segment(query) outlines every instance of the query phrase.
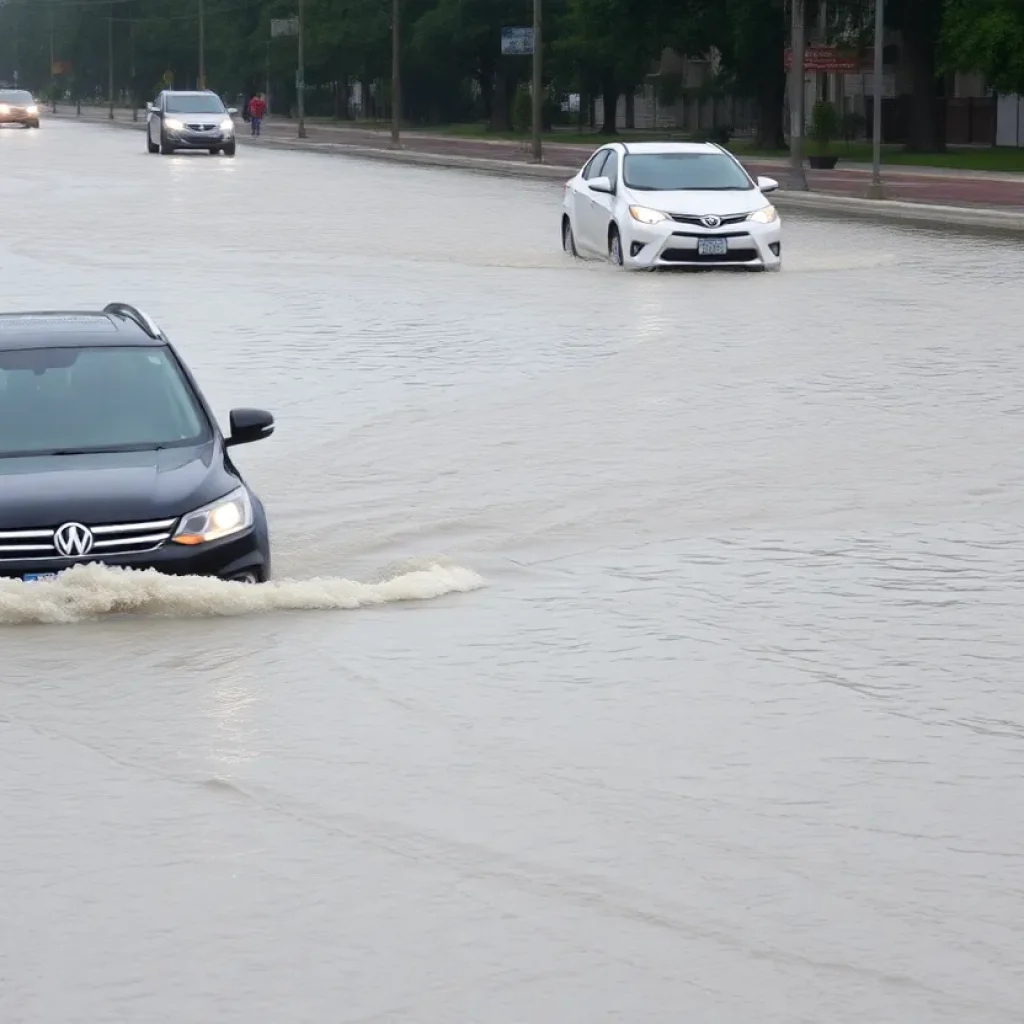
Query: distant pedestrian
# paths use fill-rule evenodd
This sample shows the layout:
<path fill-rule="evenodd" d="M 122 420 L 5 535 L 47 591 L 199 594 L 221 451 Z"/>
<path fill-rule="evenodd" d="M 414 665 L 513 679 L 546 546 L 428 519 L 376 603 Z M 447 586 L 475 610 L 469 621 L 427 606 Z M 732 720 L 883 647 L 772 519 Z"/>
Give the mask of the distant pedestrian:
<path fill-rule="evenodd" d="M 266 111 L 266 102 L 262 94 L 258 94 L 249 101 L 249 107 L 251 134 L 254 137 L 260 136 L 262 121 Z"/>

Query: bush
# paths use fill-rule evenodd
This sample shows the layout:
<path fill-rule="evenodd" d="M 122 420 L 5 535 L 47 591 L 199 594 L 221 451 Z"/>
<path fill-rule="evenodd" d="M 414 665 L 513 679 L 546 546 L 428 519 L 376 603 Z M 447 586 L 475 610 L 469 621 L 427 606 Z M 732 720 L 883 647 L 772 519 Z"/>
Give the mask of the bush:
<path fill-rule="evenodd" d="M 840 131 L 840 117 L 835 105 L 825 100 L 818 100 L 812 109 L 810 137 L 816 142 L 820 153 L 826 154 L 831 143 L 838 135 Z"/>
<path fill-rule="evenodd" d="M 513 129 L 518 133 L 529 133 L 532 128 L 532 97 L 529 88 L 521 85 L 517 90 L 512 104 L 511 118 Z"/>

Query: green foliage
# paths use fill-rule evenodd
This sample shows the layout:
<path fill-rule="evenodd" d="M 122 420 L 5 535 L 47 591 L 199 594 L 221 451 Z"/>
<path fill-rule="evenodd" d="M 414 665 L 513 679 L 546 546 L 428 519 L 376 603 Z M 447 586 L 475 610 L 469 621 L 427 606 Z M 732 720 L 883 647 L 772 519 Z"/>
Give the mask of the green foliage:
<path fill-rule="evenodd" d="M 817 144 L 820 154 L 826 154 L 833 140 L 839 135 L 841 128 L 841 120 L 838 110 L 832 103 L 825 100 L 819 100 L 813 106 L 811 116 L 810 138 Z"/>
<path fill-rule="evenodd" d="M 525 86 L 520 86 L 516 92 L 512 110 L 512 126 L 517 133 L 529 133 L 532 128 L 532 97 L 530 89 Z"/>
<path fill-rule="evenodd" d="M 941 61 L 944 69 L 981 72 L 992 87 L 1001 92 L 1024 93 L 1024 4 L 1019 0 L 947 0 L 942 33 Z"/>

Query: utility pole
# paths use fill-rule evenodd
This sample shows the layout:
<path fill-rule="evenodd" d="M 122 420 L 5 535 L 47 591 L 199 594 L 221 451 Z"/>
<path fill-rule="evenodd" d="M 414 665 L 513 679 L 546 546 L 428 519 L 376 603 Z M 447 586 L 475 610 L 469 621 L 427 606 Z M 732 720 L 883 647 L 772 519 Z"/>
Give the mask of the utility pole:
<path fill-rule="evenodd" d="M 266 83 L 265 86 L 266 113 L 271 114 L 271 92 L 270 88 L 271 74 L 271 44 L 269 40 L 266 41 L 265 72 Z"/>
<path fill-rule="evenodd" d="M 109 104 L 108 117 L 111 121 L 114 117 L 114 95 L 113 74 L 114 76 L 113 44 L 114 8 L 113 1 L 110 5 L 110 12 L 108 20 L 108 100 Z"/>
<path fill-rule="evenodd" d="M 392 111 L 391 144 L 393 148 L 400 148 L 401 100 L 401 82 L 400 67 L 401 49 L 400 0 L 393 0 L 392 5 Z"/>
<path fill-rule="evenodd" d="M 307 133 L 305 123 L 305 110 L 304 97 L 305 89 L 304 66 L 304 0 L 298 0 L 298 23 L 297 27 L 298 41 L 298 68 L 296 85 L 297 89 L 298 138 L 307 138 Z"/>
<path fill-rule="evenodd" d="M 875 0 L 874 80 L 873 113 L 873 156 L 872 179 L 868 194 L 869 198 L 879 200 L 885 198 L 881 174 L 882 104 L 883 51 L 884 37 L 884 0 Z"/>
<path fill-rule="evenodd" d="M 198 89 L 202 90 L 206 88 L 205 62 L 205 19 L 204 0 L 198 0 Z"/>
<path fill-rule="evenodd" d="M 533 0 L 533 54 L 532 77 L 532 156 L 535 163 L 542 163 L 543 77 L 542 4 L 542 0 Z"/>
<path fill-rule="evenodd" d="M 137 85 L 137 81 L 135 55 L 135 13 L 133 4 L 132 12 L 132 16 L 129 21 L 130 64 L 130 88 L 132 107 L 132 118 L 133 122 L 137 122 L 138 118 Z"/>
<path fill-rule="evenodd" d="M 791 44 L 792 54 L 790 80 L 789 86 L 791 111 L 790 116 L 790 188 L 794 190 L 807 191 L 808 187 L 803 161 L 804 102 L 805 92 L 805 0 L 790 0 L 792 17 L 791 30 Z"/>
<path fill-rule="evenodd" d="M 55 50 L 54 27 L 54 8 L 52 0 L 51 0 L 48 11 L 49 19 L 49 50 L 50 72 L 49 76 L 50 88 L 50 96 L 52 107 L 52 112 L 56 113 L 57 109 L 57 97 L 55 73 Z"/>

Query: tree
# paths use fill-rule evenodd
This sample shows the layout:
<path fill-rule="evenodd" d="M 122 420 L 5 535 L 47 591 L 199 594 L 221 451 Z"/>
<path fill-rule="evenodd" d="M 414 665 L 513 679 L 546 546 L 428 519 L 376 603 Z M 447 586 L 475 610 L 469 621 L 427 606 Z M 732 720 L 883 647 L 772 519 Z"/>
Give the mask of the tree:
<path fill-rule="evenodd" d="M 962 70 L 982 73 L 991 87 L 1006 93 L 1024 93 L 1024 4 L 1019 0 L 948 0 L 942 32 L 941 64 L 948 71 Z"/>
<path fill-rule="evenodd" d="M 784 53 L 788 37 L 788 22 L 784 0 L 685 0 L 677 5 L 667 42 L 675 51 L 690 57 L 706 57 L 712 49 L 717 50 L 723 70 L 731 76 L 737 92 L 755 97 L 758 105 L 757 146 L 772 149 L 784 149 L 783 108 L 786 85 Z"/>

